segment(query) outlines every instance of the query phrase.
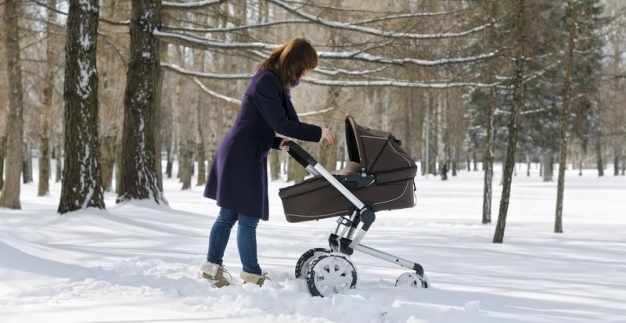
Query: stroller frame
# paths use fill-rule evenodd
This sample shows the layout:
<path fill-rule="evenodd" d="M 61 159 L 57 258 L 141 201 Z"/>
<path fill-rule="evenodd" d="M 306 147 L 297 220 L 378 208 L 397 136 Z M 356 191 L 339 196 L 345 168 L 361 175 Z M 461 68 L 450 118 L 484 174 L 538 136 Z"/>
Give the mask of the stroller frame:
<path fill-rule="evenodd" d="M 332 250 L 344 254 L 350 255 L 356 250 L 372 256 L 414 271 L 418 276 L 422 287 L 427 288 L 428 284 L 424 276 L 424 269 L 420 264 L 367 246 L 361 243 L 367 232 L 376 219 L 375 213 L 372 207 L 365 204 L 358 198 L 347 188 L 332 174 L 319 163 L 307 152 L 294 141 L 289 141 L 284 144 L 289 148 L 289 154 L 309 172 L 313 176 L 322 176 L 335 188 L 353 204 L 355 208 L 350 216 L 343 215 L 338 218 L 336 231 L 330 234 L 329 239 L 329 243 Z M 364 177 L 363 181 L 370 181 Z"/>

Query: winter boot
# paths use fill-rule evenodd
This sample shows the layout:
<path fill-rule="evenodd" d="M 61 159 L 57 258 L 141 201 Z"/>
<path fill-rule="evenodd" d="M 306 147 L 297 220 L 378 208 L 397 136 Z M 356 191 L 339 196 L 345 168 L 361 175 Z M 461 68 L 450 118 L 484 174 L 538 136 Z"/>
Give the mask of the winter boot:
<path fill-rule="evenodd" d="M 206 279 L 212 282 L 215 286 L 219 288 L 230 285 L 231 280 L 230 274 L 226 271 L 224 267 L 210 262 L 206 262 L 201 265 L 202 278 Z M 225 274 L 229 276 L 229 279 L 225 278 Z"/>
<path fill-rule="evenodd" d="M 245 283 L 251 283 L 255 284 L 259 286 L 262 286 L 266 280 L 270 280 L 267 276 L 267 272 L 264 272 L 260 275 L 250 273 L 243 271 L 240 274 L 240 276 L 244 282 Z"/>

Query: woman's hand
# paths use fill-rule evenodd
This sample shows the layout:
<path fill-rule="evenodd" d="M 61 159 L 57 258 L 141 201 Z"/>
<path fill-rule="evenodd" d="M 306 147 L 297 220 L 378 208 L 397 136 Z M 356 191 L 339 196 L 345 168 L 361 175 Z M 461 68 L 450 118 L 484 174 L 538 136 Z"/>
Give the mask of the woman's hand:
<path fill-rule="evenodd" d="M 289 151 L 289 147 L 284 145 L 286 144 L 285 143 L 289 141 L 291 139 L 287 138 L 283 138 L 281 141 L 281 143 L 279 145 L 279 150 L 283 150 L 288 152 Z"/>
<path fill-rule="evenodd" d="M 334 139 L 333 135 L 328 128 L 323 128 L 322 131 L 322 135 L 320 141 L 325 140 L 331 145 L 335 144 L 334 143 Z"/>

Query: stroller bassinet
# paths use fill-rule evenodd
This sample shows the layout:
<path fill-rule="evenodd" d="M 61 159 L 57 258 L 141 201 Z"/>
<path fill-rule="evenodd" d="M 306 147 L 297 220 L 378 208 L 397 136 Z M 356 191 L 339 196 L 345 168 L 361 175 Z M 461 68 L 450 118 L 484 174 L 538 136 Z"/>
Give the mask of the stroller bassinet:
<path fill-rule="evenodd" d="M 331 172 L 337 180 L 365 204 L 371 207 L 373 211 L 399 209 L 413 207 L 415 203 L 414 192 L 414 180 L 417 170 L 416 164 L 401 147 L 401 142 L 388 132 L 370 129 L 357 125 L 355 121 L 351 116 L 346 116 L 345 123 L 346 145 L 350 160 L 344 169 Z M 318 175 L 292 186 L 280 189 L 279 194 L 282 201 L 285 214 L 288 222 L 299 222 L 348 215 L 356 208 L 344 195 L 323 177 Z"/>

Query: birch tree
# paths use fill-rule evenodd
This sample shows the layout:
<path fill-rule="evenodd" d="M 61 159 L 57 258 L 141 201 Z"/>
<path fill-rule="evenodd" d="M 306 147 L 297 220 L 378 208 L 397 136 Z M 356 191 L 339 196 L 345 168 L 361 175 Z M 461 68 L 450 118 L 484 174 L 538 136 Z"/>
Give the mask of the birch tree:
<path fill-rule="evenodd" d="M 574 45 L 577 33 L 576 28 L 578 13 L 578 5 L 575 0 L 567 3 L 568 34 L 567 43 L 567 50 L 565 60 L 566 73 L 564 82 L 563 93 L 563 103 L 561 115 L 560 137 L 559 144 L 559 163 L 557 189 L 557 196 L 555 216 L 555 222 L 554 233 L 563 233 L 562 220 L 564 190 L 564 181 L 568 147 L 567 145 L 568 141 L 569 113 L 571 102 L 571 87 L 574 64 Z"/>
<path fill-rule="evenodd" d="M 513 82 L 513 97 L 512 108 L 509 123 L 509 138 L 507 152 L 503 174 L 503 186 L 500 204 L 497 224 L 494 236 L 493 243 L 502 243 L 503 241 L 510 196 L 513 172 L 515 165 L 515 159 L 517 140 L 517 130 L 519 119 L 519 112 L 523 103 L 523 85 L 524 57 L 526 25 L 525 6 L 526 0 L 517 0 L 514 15 L 515 58 L 515 64 Z"/>
<path fill-rule="evenodd" d="M 97 34 L 99 18 L 99 0 L 84 1 L 78 0 L 71 0 L 69 4 L 69 11 L 67 23 L 66 57 L 64 94 L 65 108 L 65 159 L 60 202 L 58 210 L 61 214 L 91 207 L 105 209 L 101 176 L 99 151 L 98 102 L 98 77 L 96 64 L 97 42 Z"/>
<path fill-rule="evenodd" d="M 493 184 L 494 152 L 494 114 L 497 102 L 497 91 L 496 87 L 492 87 L 489 91 L 489 97 L 487 101 L 486 126 L 486 141 L 483 159 L 484 171 L 484 184 L 483 198 L 482 221 L 483 224 L 491 223 L 491 215 Z M 497 1 L 492 1 L 487 8 L 490 17 L 493 21 L 497 21 L 499 8 Z M 490 83 L 495 82 L 496 70 L 497 66 L 493 60 L 489 60 L 487 73 Z M 487 42 L 490 48 L 494 47 L 498 41 L 496 31 L 492 27 L 487 34 L 488 39 Z"/>

